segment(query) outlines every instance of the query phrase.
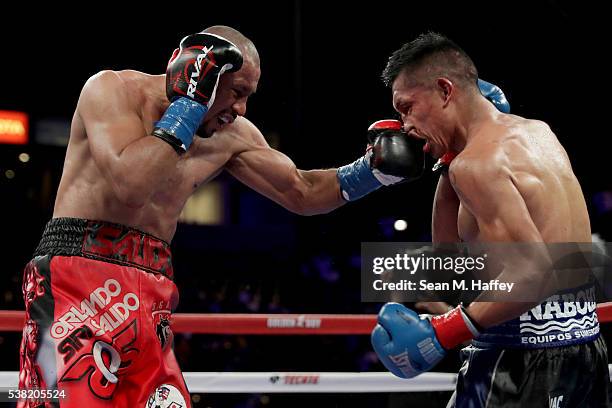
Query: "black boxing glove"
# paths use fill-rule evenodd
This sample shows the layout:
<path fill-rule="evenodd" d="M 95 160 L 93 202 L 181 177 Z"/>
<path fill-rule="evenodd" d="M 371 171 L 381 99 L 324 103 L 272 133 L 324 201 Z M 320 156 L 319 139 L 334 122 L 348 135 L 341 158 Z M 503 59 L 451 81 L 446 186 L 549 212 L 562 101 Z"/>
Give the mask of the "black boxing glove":
<path fill-rule="evenodd" d="M 185 152 L 191 144 L 196 131 L 207 112 L 214 102 L 216 91 L 220 77 L 225 72 L 235 72 L 241 68 L 243 60 L 240 50 L 231 42 L 217 35 L 206 33 L 198 33 L 184 37 L 180 44 L 180 48 L 175 50 L 168 64 L 166 76 L 166 92 L 168 99 L 172 102 L 160 120 L 155 126 L 152 134 L 167 142 L 179 153 Z"/>
<path fill-rule="evenodd" d="M 225 72 L 236 72 L 241 68 L 243 61 L 242 53 L 233 43 L 215 34 L 203 33 L 198 33 L 184 37 L 180 44 L 180 48 L 176 49 L 168 64 L 166 80 L 166 93 L 169 100 L 173 101 L 182 95 L 210 108 L 214 102 L 216 90 L 220 76 Z"/>
<path fill-rule="evenodd" d="M 349 165 L 338 168 L 337 176 L 343 198 L 348 201 L 352 201 L 362 197 L 384 185 L 389 185 L 404 181 L 414 180 L 422 175 L 424 168 L 424 154 L 423 150 L 424 142 L 408 136 L 402 129 L 401 122 L 394 120 L 382 120 L 371 125 L 368 131 L 368 136 L 370 143 L 365 155 Z"/>
<path fill-rule="evenodd" d="M 412 181 L 421 177 L 424 171 L 425 155 L 423 148 L 425 143 L 421 140 L 407 135 L 402 129 L 402 125 L 400 121 L 394 120 L 381 120 L 372 124 L 368 130 L 368 138 L 372 148 L 372 155 L 370 161 L 371 168 L 383 174 L 391 176 L 400 177 L 405 181 Z"/>

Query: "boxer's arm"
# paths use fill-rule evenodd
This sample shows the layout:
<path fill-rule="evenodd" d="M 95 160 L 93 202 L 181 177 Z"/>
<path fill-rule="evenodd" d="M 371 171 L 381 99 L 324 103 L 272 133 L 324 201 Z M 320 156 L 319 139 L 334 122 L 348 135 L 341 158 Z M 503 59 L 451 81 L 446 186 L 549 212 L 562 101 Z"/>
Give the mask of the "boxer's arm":
<path fill-rule="evenodd" d="M 140 117 L 130 104 L 128 93 L 122 79 L 115 72 L 105 71 L 90 78 L 84 86 L 78 102 L 77 112 L 84 124 L 93 159 L 105 178 L 112 186 L 119 200 L 126 205 L 137 208 L 143 206 L 150 196 L 155 185 L 162 180 L 176 164 L 178 156 L 172 147 L 157 137 L 148 137 Z"/>
<path fill-rule="evenodd" d="M 270 147 L 261 133 L 254 125 L 244 118 L 240 118 L 235 122 L 245 144 L 228 162 L 225 167 L 229 173 L 246 185 L 291 211 L 303 215 L 311 215 L 329 212 L 347 202 L 340 196 L 340 189 L 335 169 L 317 170 L 299 170 L 291 159 L 284 154 Z"/>
<path fill-rule="evenodd" d="M 435 194 L 432 215 L 432 241 L 434 245 L 438 243 L 454 243 L 460 241 L 457 222 L 460 201 L 451 184 L 447 172 L 443 172 L 439 178 Z M 427 313 L 436 315 L 446 313 L 452 306 L 445 302 L 416 302 L 415 308 Z"/>
<path fill-rule="evenodd" d="M 449 173 L 452 184 L 466 210 L 474 216 L 479 228 L 479 243 L 530 243 L 508 253 L 504 252 L 498 255 L 503 259 L 503 270 L 496 280 L 516 283 L 515 290 L 527 289 L 531 291 L 537 288 L 541 297 L 539 301 L 527 302 L 516 302 L 516 294 L 501 292 L 495 294 L 497 302 L 478 302 L 478 298 L 467 309 L 468 315 L 480 326 L 485 328 L 493 326 L 516 317 L 538 304 L 551 293 L 551 261 L 544 246 L 542 237 L 533 220 L 523 197 L 514 182 L 514 178 L 510 170 L 489 157 L 484 157 L 461 161 L 453 164 Z M 513 249 L 509 246 L 503 251 L 509 251 Z"/>
<path fill-rule="evenodd" d="M 459 242 L 458 228 L 457 221 L 460 201 L 451 184 L 447 172 L 440 175 L 435 195 L 432 216 L 432 239 L 433 243 L 446 243 Z"/>

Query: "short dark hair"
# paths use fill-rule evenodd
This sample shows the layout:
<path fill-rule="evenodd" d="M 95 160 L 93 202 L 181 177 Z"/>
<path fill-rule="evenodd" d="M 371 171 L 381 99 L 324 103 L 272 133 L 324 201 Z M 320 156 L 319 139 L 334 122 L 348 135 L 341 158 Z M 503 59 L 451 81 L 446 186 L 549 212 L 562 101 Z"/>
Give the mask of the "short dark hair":
<path fill-rule="evenodd" d="M 441 34 L 433 32 L 428 32 L 420 35 L 412 41 L 405 44 L 399 49 L 392 53 L 382 74 L 382 78 L 385 84 L 390 87 L 399 75 L 405 70 L 412 70 L 416 71 L 420 68 L 427 67 L 428 76 L 434 75 L 447 77 L 452 80 L 477 86 L 478 72 L 471 58 L 454 42 Z M 424 78 L 414 78 L 418 81 Z"/>

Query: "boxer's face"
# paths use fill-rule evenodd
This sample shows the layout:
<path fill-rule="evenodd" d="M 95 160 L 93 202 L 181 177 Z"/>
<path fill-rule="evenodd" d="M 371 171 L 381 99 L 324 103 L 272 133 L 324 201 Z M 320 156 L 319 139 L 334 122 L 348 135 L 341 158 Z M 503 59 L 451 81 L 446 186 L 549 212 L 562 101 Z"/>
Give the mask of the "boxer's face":
<path fill-rule="evenodd" d="M 435 85 L 417 84 L 409 79 L 408 74 L 402 72 L 394 82 L 392 86 L 394 108 L 400 115 L 405 130 L 409 135 L 428 141 L 423 149 L 435 158 L 440 157 L 449 150 L 449 133 L 447 115 L 444 109 L 445 105 L 444 101 Z"/>
<path fill-rule="evenodd" d="M 209 136 L 233 122 L 237 116 L 243 116 L 246 114 L 247 100 L 256 90 L 260 75 L 260 71 L 259 66 L 247 61 L 246 61 L 241 69 L 234 73 L 226 73 L 221 76 L 213 105 L 206 116 L 199 130 Z"/>

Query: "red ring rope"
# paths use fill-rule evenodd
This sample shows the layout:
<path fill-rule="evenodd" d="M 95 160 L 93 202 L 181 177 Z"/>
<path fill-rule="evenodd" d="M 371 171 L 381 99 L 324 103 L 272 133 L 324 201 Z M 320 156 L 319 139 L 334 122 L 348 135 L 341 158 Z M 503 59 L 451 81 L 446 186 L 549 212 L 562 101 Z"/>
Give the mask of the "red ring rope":
<path fill-rule="evenodd" d="M 173 315 L 172 326 L 173 331 L 179 333 L 224 334 L 234 335 L 239 334 L 270 335 L 284 334 L 289 335 L 355 335 L 370 334 L 376 322 L 376 315 L 319 314 L 186 314 L 178 313 Z M 21 331 L 24 323 L 24 311 L 0 311 L 0 331 Z M 598 304 L 597 310 L 599 321 L 603 323 L 612 322 L 612 302 Z"/>

